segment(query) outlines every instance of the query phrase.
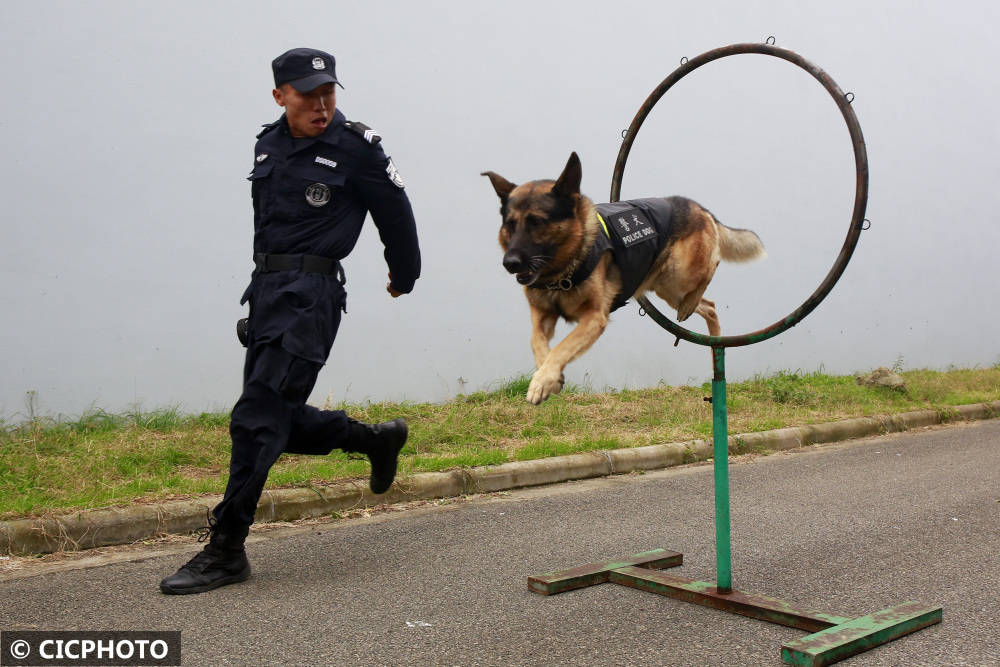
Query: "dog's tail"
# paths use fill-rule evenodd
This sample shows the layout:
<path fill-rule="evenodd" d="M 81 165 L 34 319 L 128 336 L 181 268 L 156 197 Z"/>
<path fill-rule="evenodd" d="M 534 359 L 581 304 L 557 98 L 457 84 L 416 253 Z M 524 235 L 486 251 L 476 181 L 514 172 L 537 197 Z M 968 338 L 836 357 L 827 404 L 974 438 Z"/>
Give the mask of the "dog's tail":
<path fill-rule="evenodd" d="M 745 229 L 730 228 L 716 220 L 719 236 L 719 243 L 722 259 L 731 262 L 746 262 L 758 259 L 763 259 L 767 254 L 761 241 L 755 232 Z"/>

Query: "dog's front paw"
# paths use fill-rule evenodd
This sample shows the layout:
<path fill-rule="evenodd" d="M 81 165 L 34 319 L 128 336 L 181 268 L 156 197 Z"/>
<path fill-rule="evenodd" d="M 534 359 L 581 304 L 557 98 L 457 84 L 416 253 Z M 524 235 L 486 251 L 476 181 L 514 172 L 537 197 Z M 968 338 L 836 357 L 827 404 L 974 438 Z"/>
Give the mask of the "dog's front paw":
<path fill-rule="evenodd" d="M 539 369 L 535 373 L 529 386 L 526 397 L 528 402 L 532 404 L 537 405 L 546 400 L 549 396 L 560 392 L 564 384 L 564 378 L 562 373 L 556 372 L 549 372 L 544 369 Z"/>

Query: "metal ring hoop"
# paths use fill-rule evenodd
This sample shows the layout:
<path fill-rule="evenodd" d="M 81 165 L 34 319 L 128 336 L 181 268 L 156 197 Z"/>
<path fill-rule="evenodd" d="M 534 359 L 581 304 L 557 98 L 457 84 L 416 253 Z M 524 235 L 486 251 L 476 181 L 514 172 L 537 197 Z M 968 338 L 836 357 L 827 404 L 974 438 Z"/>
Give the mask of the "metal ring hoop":
<path fill-rule="evenodd" d="M 833 98 L 841 112 L 847 125 L 853 146 L 857 176 L 854 209 L 848 233 L 838 257 L 818 288 L 791 314 L 765 328 L 746 334 L 727 336 L 713 336 L 692 332 L 664 316 L 644 295 L 635 299 L 649 316 L 661 326 L 676 336 L 693 343 L 714 347 L 732 347 L 753 344 L 773 337 L 794 326 L 815 309 L 837 282 L 849 262 L 862 230 L 868 194 L 868 164 L 864 139 L 856 116 L 844 93 L 827 73 L 792 51 L 768 44 L 754 43 L 741 43 L 714 49 L 691 59 L 679 67 L 658 85 L 640 107 L 626 133 L 616 161 L 612 182 L 610 202 L 619 201 L 622 179 L 628 156 L 642 123 L 662 96 L 677 82 L 692 71 L 714 60 L 738 54 L 755 53 L 777 57 L 790 62 L 805 70 L 820 82 Z"/>

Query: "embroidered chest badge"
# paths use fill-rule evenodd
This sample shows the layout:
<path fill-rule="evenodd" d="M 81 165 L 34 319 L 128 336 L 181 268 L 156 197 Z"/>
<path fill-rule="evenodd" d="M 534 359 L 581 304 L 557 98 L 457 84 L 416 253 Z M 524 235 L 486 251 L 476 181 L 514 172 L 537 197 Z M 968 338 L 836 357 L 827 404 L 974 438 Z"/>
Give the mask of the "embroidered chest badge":
<path fill-rule="evenodd" d="M 330 189 L 326 184 L 320 183 L 313 183 L 306 188 L 305 195 L 306 201 L 312 206 L 317 207 L 321 207 L 327 204 L 331 198 L 331 193 Z"/>
<path fill-rule="evenodd" d="M 330 168 L 336 168 L 338 163 L 335 161 L 325 158 L 317 156 L 315 159 L 315 163 L 321 164 Z"/>

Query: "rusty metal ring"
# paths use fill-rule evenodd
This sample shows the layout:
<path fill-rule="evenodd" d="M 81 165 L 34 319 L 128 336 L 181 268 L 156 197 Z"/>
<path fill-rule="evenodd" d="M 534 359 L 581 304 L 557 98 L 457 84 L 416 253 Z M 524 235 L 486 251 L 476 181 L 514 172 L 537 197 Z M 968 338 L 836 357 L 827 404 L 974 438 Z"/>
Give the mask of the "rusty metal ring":
<path fill-rule="evenodd" d="M 833 266 L 815 291 L 791 314 L 760 330 L 745 334 L 730 336 L 712 336 L 693 332 L 677 324 L 665 316 L 643 296 L 636 299 L 639 304 L 653 320 L 678 337 L 694 343 L 714 347 L 730 347 L 748 345 L 772 338 L 798 323 L 815 309 L 831 290 L 843 273 L 853 253 L 861 233 L 867 201 L 869 172 L 865 144 L 859 123 L 845 94 L 826 72 L 794 52 L 766 43 L 742 43 L 711 50 L 692 59 L 678 68 L 659 84 L 641 105 L 628 129 L 617 158 L 613 175 L 610 202 L 619 201 L 622 179 L 629 152 L 642 124 L 660 98 L 677 82 L 692 71 L 714 60 L 733 55 L 755 53 L 781 58 L 805 70 L 822 84 L 834 99 L 844 118 L 852 140 L 856 169 L 856 188 L 853 214 L 845 241 Z"/>

